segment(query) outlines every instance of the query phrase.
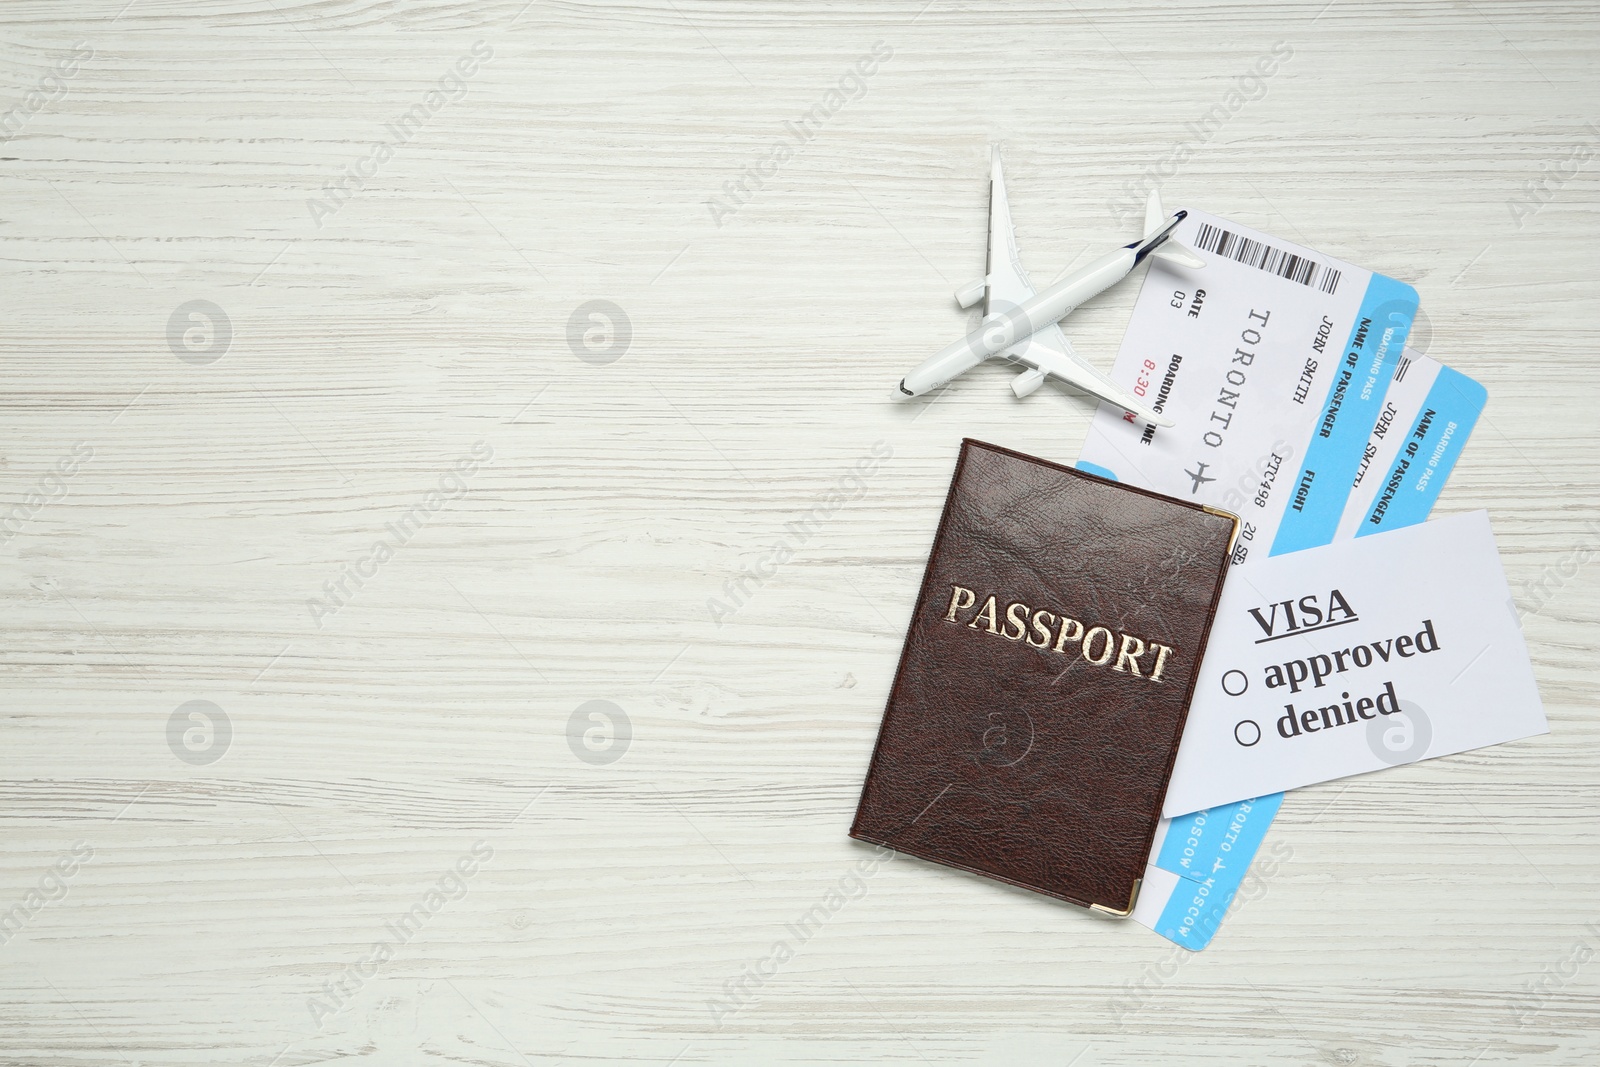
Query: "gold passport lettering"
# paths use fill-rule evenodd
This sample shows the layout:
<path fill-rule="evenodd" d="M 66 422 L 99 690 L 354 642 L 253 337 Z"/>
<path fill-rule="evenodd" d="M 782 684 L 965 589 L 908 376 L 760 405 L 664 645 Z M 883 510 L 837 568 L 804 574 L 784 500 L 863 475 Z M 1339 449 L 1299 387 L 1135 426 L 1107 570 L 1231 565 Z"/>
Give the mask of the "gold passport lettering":
<path fill-rule="evenodd" d="M 975 591 L 954 584 L 943 621 L 962 625 L 1013 641 L 1023 641 L 1032 647 L 1074 657 L 1080 656 L 1089 664 L 1108 667 L 1158 684 L 1174 647 L 1098 625 L 1086 627 L 1082 621 L 1040 608 L 1031 609 L 1023 602 L 1011 602 L 1001 611 L 997 595 L 988 595 L 980 606 Z M 969 620 L 961 614 L 976 606 Z M 1140 662 L 1149 656 L 1149 663 Z"/>

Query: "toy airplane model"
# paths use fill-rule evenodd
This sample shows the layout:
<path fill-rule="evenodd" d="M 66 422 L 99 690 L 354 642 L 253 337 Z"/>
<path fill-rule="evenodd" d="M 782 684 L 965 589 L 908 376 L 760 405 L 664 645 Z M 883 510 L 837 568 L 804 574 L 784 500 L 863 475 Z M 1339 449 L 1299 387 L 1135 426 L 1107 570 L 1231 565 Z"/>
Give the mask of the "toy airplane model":
<path fill-rule="evenodd" d="M 1160 426 L 1175 424 L 1145 405 L 1105 375 L 1076 355 L 1057 323 L 1079 305 L 1124 278 L 1150 255 L 1192 268 L 1204 267 L 1202 258 L 1169 237 L 1187 212 L 1164 217 L 1158 194 L 1152 190 L 1146 205 L 1144 235 L 1036 292 L 1019 260 L 998 148 L 992 150 L 989 230 L 986 276 L 956 291 L 957 302 L 965 309 L 984 299 L 984 320 L 978 329 L 923 362 L 899 383 L 898 396 L 913 397 L 935 389 L 996 354 L 1028 367 L 1012 381 L 1012 389 L 1019 399 L 1032 393 L 1051 375 Z"/>

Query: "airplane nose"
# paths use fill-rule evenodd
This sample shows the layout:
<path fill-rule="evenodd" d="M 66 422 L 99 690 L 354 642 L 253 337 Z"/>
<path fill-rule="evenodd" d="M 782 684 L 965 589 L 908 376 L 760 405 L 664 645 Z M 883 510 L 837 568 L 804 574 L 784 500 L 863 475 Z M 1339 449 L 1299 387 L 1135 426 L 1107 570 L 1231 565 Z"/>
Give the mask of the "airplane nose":
<path fill-rule="evenodd" d="M 894 399 L 901 400 L 917 395 L 905 386 L 905 379 L 901 379 L 892 395 Z"/>

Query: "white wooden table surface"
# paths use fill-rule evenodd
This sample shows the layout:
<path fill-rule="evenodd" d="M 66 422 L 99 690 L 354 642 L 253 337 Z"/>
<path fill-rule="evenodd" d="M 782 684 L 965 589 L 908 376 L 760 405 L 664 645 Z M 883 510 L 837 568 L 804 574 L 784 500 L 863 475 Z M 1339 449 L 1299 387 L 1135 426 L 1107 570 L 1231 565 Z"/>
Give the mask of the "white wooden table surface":
<path fill-rule="evenodd" d="M 0 587 L 4 851 L 0 858 L 0 1064 L 12 1065 L 677 1063 L 1580 1064 L 1600 1058 L 1600 789 L 1596 789 L 1597 419 L 1600 11 L 1583 3 L 1012 4 L 498 0 L 11 0 L 0 9 L 0 255 L 4 255 Z M 1435 514 L 1490 508 L 1552 727 L 1550 736 L 1291 794 L 1266 843 L 1277 868 L 1204 953 L 1189 956 L 1141 928 L 909 859 L 845 881 L 866 850 L 845 836 L 960 436 L 1073 461 L 1093 407 L 1053 388 L 1017 403 L 998 368 L 981 368 L 929 405 L 892 405 L 890 383 L 968 324 L 949 293 L 982 269 L 988 143 L 1004 142 L 1023 255 L 1041 274 L 1130 234 L 1124 188 L 1155 166 L 1170 204 L 1194 204 L 1415 283 L 1427 318 L 1415 343 L 1486 383 L 1491 404 Z M 1072 320 L 1079 351 L 1110 366 L 1137 283 L 1097 300 Z M 893 455 L 775 568 L 773 546 L 874 447 Z M 770 965 L 774 943 L 841 884 L 851 893 L 792 958 Z M 1293 56 L 1229 102 L 1259 57 L 1285 45 Z M 809 111 L 809 139 L 773 149 Z"/>

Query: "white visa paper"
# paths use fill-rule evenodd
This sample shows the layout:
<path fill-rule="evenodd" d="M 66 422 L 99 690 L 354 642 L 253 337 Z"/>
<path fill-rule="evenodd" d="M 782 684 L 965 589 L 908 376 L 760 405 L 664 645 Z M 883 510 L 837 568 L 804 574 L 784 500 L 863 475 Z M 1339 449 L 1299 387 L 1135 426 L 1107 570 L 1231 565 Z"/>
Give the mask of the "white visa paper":
<path fill-rule="evenodd" d="M 1168 818 L 1302 786 L 1545 733 L 1547 725 L 1519 624 L 1485 511 L 1479 511 L 1254 561 L 1247 570 L 1231 573 L 1221 597 L 1163 808 Z"/>

